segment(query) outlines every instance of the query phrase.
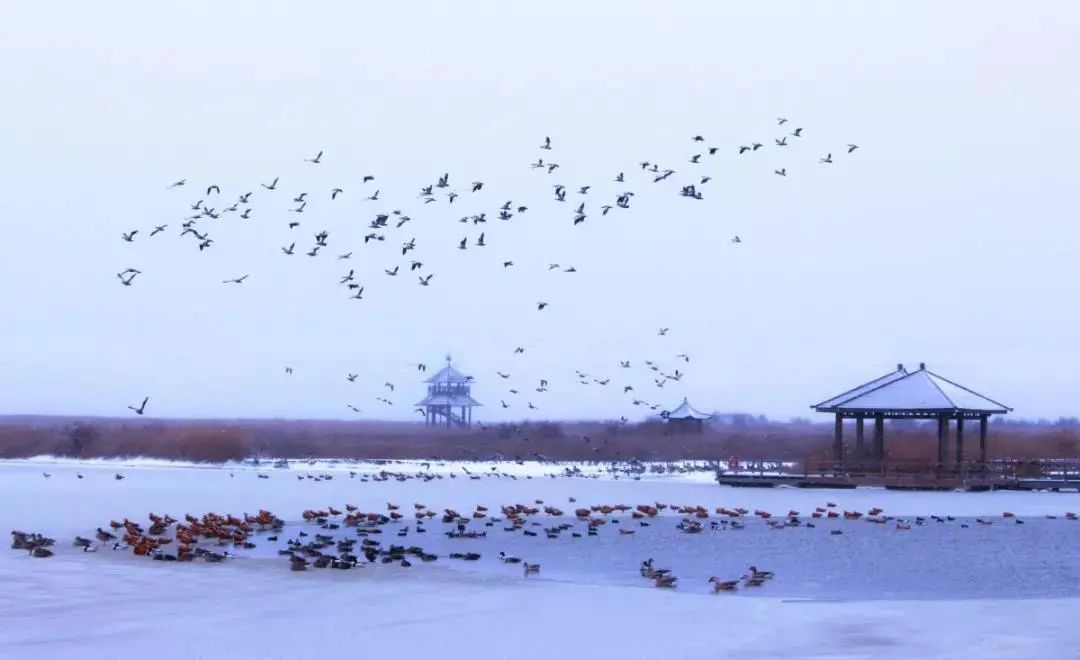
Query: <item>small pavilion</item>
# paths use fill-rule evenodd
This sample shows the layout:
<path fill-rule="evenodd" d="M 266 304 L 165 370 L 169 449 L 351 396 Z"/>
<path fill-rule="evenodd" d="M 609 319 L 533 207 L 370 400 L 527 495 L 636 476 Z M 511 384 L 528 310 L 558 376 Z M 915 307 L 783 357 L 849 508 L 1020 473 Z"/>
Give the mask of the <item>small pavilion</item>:
<path fill-rule="evenodd" d="M 669 427 L 672 431 L 702 433 L 704 422 L 711 419 L 712 415 L 701 412 L 697 410 L 689 403 L 686 397 L 677 408 L 662 415 L 666 420 Z"/>
<path fill-rule="evenodd" d="M 464 375 L 453 366 L 451 356 L 446 355 L 446 366 L 425 381 L 428 385 L 428 395 L 416 405 L 424 408 L 426 425 L 431 426 L 445 425 L 447 427 L 470 427 L 472 420 L 472 408 L 482 405 L 471 397 L 472 377 Z"/>
<path fill-rule="evenodd" d="M 918 370 L 910 372 L 899 363 L 896 370 L 811 407 L 818 412 L 835 414 L 835 430 L 833 452 L 835 464 L 844 465 L 843 420 L 855 419 L 855 459 L 882 462 L 885 456 L 884 437 L 884 423 L 886 419 L 936 420 L 938 424 L 938 464 L 948 463 L 950 422 L 954 420 L 956 429 L 955 460 L 957 464 L 963 463 L 965 422 L 979 420 L 979 462 L 985 465 L 987 458 L 988 419 L 992 415 L 1010 412 L 1011 408 L 930 371 L 921 363 Z M 864 443 L 864 424 L 866 419 L 872 419 L 874 424 L 873 440 L 868 450 Z"/>

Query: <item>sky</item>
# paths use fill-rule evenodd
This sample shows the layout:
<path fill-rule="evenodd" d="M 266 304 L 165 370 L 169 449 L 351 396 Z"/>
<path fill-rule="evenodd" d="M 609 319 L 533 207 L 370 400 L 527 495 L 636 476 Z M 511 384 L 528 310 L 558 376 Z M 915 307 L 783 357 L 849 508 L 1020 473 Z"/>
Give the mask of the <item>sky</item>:
<path fill-rule="evenodd" d="M 904 364 L 919 364 L 1012 406 L 1021 418 L 1076 415 L 1080 390 L 1076 186 L 1080 92 L 1071 69 L 1080 61 L 1080 6 L 1073 2 L 739 3 L 701 2 L 327 2 L 45 3 L 11 0 L 0 5 L 0 233 L 0 414 L 120 415 L 149 395 L 148 416 L 411 419 L 424 391 L 418 363 L 437 369 L 447 353 L 474 381 L 478 420 L 642 418 L 651 411 L 631 400 L 672 409 L 686 396 L 700 409 L 812 417 L 808 406 Z M 180 228 L 197 200 L 221 210 L 250 190 L 250 219 L 235 213 L 196 222 L 215 242 L 201 253 Z M 397 209 L 412 220 L 379 243 L 362 241 L 374 216 Z M 426 204 L 418 193 L 446 172 L 451 185 Z M 637 165 L 644 160 L 676 172 L 660 184 Z M 351 268 L 365 292 L 359 301 L 339 281 Z M 658 387 L 645 361 L 681 378 Z M 629 209 L 600 210 L 625 190 L 634 193 Z M 501 222 L 497 209 L 508 200 L 529 210 Z M 314 258 L 306 256 L 320 230 L 328 231 L 327 247 Z M 126 288 L 116 274 L 129 266 L 143 272 Z M 310 195 L 303 214 L 289 213 L 301 191 Z M 560 164 L 554 172 L 529 167 L 539 158 Z M 574 209 L 584 201 L 586 221 L 574 226 Z M 701 201 L 677 194 L 696 183 Z M 555 201 L 554 185 L 567 186 L 566 202 Z M 415 237 L 416 250 L 402 257 L 401 244 Z M 487 223 L 458 222 L 483 212 Z"/>

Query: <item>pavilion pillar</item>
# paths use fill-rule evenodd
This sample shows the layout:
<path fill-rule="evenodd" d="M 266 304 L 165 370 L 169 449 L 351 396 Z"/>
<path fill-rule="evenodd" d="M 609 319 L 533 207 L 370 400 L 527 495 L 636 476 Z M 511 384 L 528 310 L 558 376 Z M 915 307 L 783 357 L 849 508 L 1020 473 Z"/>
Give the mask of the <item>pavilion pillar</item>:
<path fill-rule="evenodd" d="M 833 450 L 834 458 L 834 462 L 838 467 L 843 467 L 844 461 L 843 432 L 843 419 L 840 413 L 836 413 L 835 424 Z"/>
<path fill-rule="evenodd" d="M 860 415 L 856 417 L 856 435 L 855 456 L 857 460 L 862 461 L 866 458 L 864 444 L 864 416 Z"/>
<path fill-rule="evenodd" d="M 956 463 L 959 465 L 963 463 L 964 422 L 965 422 L 964 418 L 961 416 L 957 418 L 956 429 Z"/>
<path fill-rule="evenodd" d="M 939 415 L 938 420 L 938 445 L 937 462 L 941 464 L 945 463 L 947 458 L 947 447 L 949 431 L 949 418 L 945 415 Z"/>
<path fill-rule="evenodd" d="M 979 430 L 980 444 L 980 461 L 984 466 L 987 461 L 987 446 L 988 424 L 988 416 L 983 414 L 980 418 Z"/>
<path fill-rule="evenodd" d="M 879 413 L 875 415 L 874 424 L 874 457 L 880 461 L 884 461 L 884 415 Z"/>

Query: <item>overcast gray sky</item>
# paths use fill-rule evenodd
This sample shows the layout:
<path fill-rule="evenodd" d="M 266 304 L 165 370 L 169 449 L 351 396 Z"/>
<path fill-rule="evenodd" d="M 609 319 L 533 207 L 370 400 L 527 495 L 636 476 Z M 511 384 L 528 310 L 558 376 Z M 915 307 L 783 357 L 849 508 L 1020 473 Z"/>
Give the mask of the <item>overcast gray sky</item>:
<path fill-rule="evenodd" d="M 919 363 L 1012 406 L 1025 418 L 1078 413 L 1077 194 L 1080 107 L 1080 6 L 1073 2 L 829 3 L 610 2 L 306 3 L 271 2 L 95 3 L 10 0 L 0 5 L 0 228 L 5 241 L 0 266 L 0 413 L 115 414 L 149 394 L 148 414 L 167 416 L 349 417 L 348 402 L 372 418 L 408 419 L 423 393 L 416 363 L 438 366 L 447 350 L 474 377 L 483 419 L 642 417 L 621 386 L 632 383 L 639 399 L 673 408 L 685 394 L 700 408 L 806 416 L 807 406 L 903 363 Z M 199 221 L 216 242 L 202 253 L 179 227 L 211 183 L 222 187 L 218 210 L 251 190 L 251 217 Z M 380 244 L 362 243 L 370 220 L 397 208 L 414 219 Z M 416 194 L 445 171 L 462 197 L 424 205 Z M 434 277 L 425 289 L 415 273 L 383 274 L 414 255 Z M 644 359 L 687 375 L 657 389 Z M 658 185 L 636 165 L 645 159 L 677 171 Z M 353 267 L 365 300 L 351 300 L 337 281 Z M 508 222 L 494 218 L 507 199 L 530 208 Z M 599 212 L 625 189 L 636 192 L 630 208 Z M 325 228 L 330 246 L 315 259 L 302 255 Z M 700 202 L 676 193 L 707 174 Z M 116 273 L 127 266 L 144 271 L 131 287 L 120 286 Z M 311 199 L 302 216 L 286 211 L 303 190 Z M 561 165 L 553 174 L 528 167 L 538 156 Z M 782 149 L 773 142 L 798 125 L 805 131 Z M 575 368 L 611 384 L 578 385 Z M 490 222 L 465 226 L 456 220 L 482 211 Z M 573 209 L 584 200 L 588 219 L 573 227 Z M 720 149 L 696 166 L 688 158 L 710 146 Z M 568 186 L 567 203 L 554 201 L 553 184 Z M 736 147 L 756 141 L 764 148 L 740 157 Z M 411 237 L 418 249 L 402 258 L 400 244 Z M 138 228 L 134 243 L 121 242 L 120 233 Z M 249 272 L 243 286 L 220 282 Z M 259 188 L 278 175 L 277 191 Z M 550 262 L 579 272 L 547 271 Z M 319 166 L 303 161 L 324 150 Z M 484 230 L 487 247 L 471 245 Z M 294 240 L 296 256 L 280 254 Z"/>

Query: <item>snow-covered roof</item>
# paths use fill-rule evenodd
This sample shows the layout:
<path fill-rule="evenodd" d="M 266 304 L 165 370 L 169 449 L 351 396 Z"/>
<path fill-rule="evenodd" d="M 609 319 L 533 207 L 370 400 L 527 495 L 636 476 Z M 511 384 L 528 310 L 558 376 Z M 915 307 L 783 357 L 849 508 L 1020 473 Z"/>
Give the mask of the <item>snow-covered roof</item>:
<path fill-rule="evenodd" d="M 464 383 L 471 382 L 471 378 L 466 376 L 459 371 L 448 361 L 446 366 L 434 375 L 427 379 L 425 382 L 430 383 L 449 384 Z"/>
<path fill-rule="evenodd" d="M 448 405 L 454 407 L 482 406 L 468 394 L 460 393 L 434 393 L 427 396 L 420 402 L 416 405 L 420 406 L 437 405 Z"/>
<path fill-rule="evenodd" d="M 703 413 L 697 410 L 689 403 L 687 398 L 684 398 L 681 404 L 675 409 L 666 414 L 666 419 L 685 419 L 706 420 L 710 419 L 712 415 Z"/>
<path fill-rule="evenodd" d="M 814 406 L 818 412 L 897 411 L 924 412 L 945 411 L 957 411 L 991 413 L 1007 413 L 1011 408 L 925 369 L 925 365 L 921 365 L 918 371 L 908 372 L 900 365 L 896 371 Z"/>

